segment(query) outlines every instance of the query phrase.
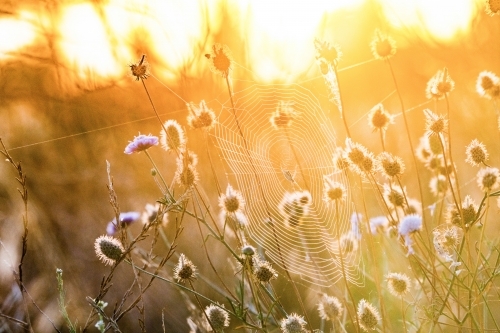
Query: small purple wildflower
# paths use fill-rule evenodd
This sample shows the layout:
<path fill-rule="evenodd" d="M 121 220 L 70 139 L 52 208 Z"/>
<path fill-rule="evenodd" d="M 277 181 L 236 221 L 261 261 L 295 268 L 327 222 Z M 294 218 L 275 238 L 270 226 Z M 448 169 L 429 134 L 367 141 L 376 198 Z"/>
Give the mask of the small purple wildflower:
<path fill-rule="evenodd" d="M 119 220 L 120 218 L 120 225 L 122 228 L 129 225 L 137 220 L 142 215 L 138 212 L 131 211 L 133 212 L 128 212 L 120 213 Z M 106 231 L 108 235 L 113 236 L 118 230 L 118 226 L 116 222 L 116 218 L 109 222 L 107 226 Z"/>
<path fill-rule="evenodd" d="M 134 137 L 134 140 L 129 143 L 126 147 L 124 153 L 127 154 L 131 154 L 136 152 L 140 152 L 146 150 L 152 146 L 157 145 L 158 145 L 159 141 L 158 137 L 150 135 L 146 135 L 140 134 L 138 136 Z"/>
<path fill-rule="evenodd" d="M 404 217 L 399 226 L 399 234 L 404 237 L 405 241 L 405 245 L 408 249 L 407 255 L 415 254 L 412 246 L 413 242 L 410 235 L 415 232 L 421 230 L 422 226 L 422 217 L 416 214 L 412 214 Z"/>

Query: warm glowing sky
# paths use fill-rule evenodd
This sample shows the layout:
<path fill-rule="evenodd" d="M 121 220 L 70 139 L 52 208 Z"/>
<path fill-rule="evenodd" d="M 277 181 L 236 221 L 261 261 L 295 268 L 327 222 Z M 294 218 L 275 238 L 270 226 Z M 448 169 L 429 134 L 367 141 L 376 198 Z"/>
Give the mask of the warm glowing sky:
<path fill-rule="evenodd" d="M 214 42 L 224 42 L 216 40 L 206 31 L 217 32 L 221 27 L 220 8 L 222 0 L 192 0 L 174 1 L 152 0 L 111 0 L 97 6 L 91 3 L 61 4 L 56 11 L 49 13 L 43 10 L 25 9 L 12 15 L 0 18 L 0 31 L 4 32 L 0 41 L 0 61 L 6 61 L 25 49 L 44 41 L 42 32 L 55 37 L 58 60 L 74 70 L 78 78 L 84 79 L 91 73 L 93 77 L 116 78 L 123 76 L 126 69 L 122 64 L 137 60 L 139 51 L 134 45 L 138 39 L 147 44 L 156 57 L 163 62 L 163 73 L 156 73 L 167 79 L 175 79 L 175 71 L 184 66 L 195 48 L 207 41 L 209 45 Z M 320 33 L 320 28 L 326 17 L 339 10 L 350 11 L 362 10 L 369 0 L 303 1 L 259 0 L 225 1 L 231 12 L 238 18 L 240 33 L 246 41 L 255 79 L 263 81 L 279 80 L 286 81 L 303 72 L 309 67 L 314 55 L 314 47 L 305 48 Z M 449 42 L 468 30 L 472 19 L 481 8 L 482 0 L 376 0 L 393 30 L 409 28 L 442 41 Z M 188 70 L 195 76 L 199 69 L 191 65 Z"/>

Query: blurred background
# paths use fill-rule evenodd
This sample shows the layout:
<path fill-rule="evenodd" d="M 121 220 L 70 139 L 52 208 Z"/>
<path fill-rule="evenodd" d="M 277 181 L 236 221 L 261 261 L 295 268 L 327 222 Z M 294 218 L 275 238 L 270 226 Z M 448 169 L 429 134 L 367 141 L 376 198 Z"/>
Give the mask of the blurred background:
<path fill-rule="evenodd" d="M 174 119 L 186 127 L 187 103 L 205 101 L 217 112 L 229 100 L 225 82 L 210 71 L 205 55 L 214 43 L 224 43 L 231 49 L 235 64 L 232 74 L 233 89 L 237 92 L 255 84 L 299 84 L 321 100 L 337 129 L 338 142 L 342 143 L 345 133 L 336 106 L 328 103 L 325 85 L 315 60 L 314 38 L 338 44 L 343 54 L 339 64 L 339 80 L 353 138 L 371 149 L 377 147 L 377 135 L 367 128 L 366 113 L 380 101 L 393 115 L 401 112 L 387 64 L 374 59 L 369 47 L 376 27 L 396 40 L 398 51 L 391 60 L 409 116 L 415 143 L 424 132 L 423 105 L 432 108 L 433 104 L 425 104 L 425 83 L 440 69 L 446 66 L 457 87 L 450 97 L 455 153 L 458 159 L 465 159 L 465 147 L 474 137 L 487 145 L 493 165 L 500 163 L 496 117 L 492 102 L 479 97 L 475 90 L 477 75 L 485 69 L 500 75 L 500 15 L 487 15 L 485 0 L 339 0 L 335 1 L 221 0 L 146 1 L 142 0 L 46 1 L 6 1 L 0 3 L 0 136 L 12 156 L 21 163 L 28 177 L 29 203 L 29 242 L 24 273 L 28 291 L 41 309 L 60 327 L 64 328 L 57 305 L 55 268 L 63 269 L 69 315 L 83 325 L 90 310 L 84 297 L 96 295 L 101 279 L 108 269 L 97 260 L 93 247 L 94 240 L 106 231 L 106 224 L 113 219 L 113 211 L 108 202 L 106 161 L 110 162 L 121 211 L 143 211 L 146 203 L 154 203 L 161 195 L 150 174 L 150 164 L 142 154 L 126 155 L 122 153 L 129 140 L 139 133 L 158 135 L 160 128 L 142 85 L 129 75 L 129 66 L 146 54 L 153 75 L 145 81 L 162 119 Z M 2 314 L 22 317 L 22 308 L 12 273 L 19 260 L 23 205 L 17 190 L 14 169 L 5 162 L 0 167 L 0 297 Z M 167 332 L 189 332 L 186 318 L 189 313 L 178 290 L 157 282 L 146 296 L 146 326 L 149 332 L 161 332 L 161 313 L 164 308 Z M 194 229 L 186 228 L 177 249 L 193 258 L 203 258 L 200 236 Z M 107 300 L 112 309 L 134 277 L 122 266 Z M 387 131 L 388 150 L 404 151 L 408 149 L 402 135 L 402 120 L 398 116 L 395 127 L 401 130 Z M 157 149 L 151 152 L 161 168 L 171 177 L 175 170 L 175 157 Z M 31 307 L 36 331 L 51 331 L 50 321 Z M 133 312 L 120 321 L 127 332 L 137 330 L 137 313 Z M 204 142 L 201 132 L 187 131 L 192 148 Z M 462 180 L 473 179 L 476 171 L 463 164 L 459 172 Z M 415 184 L 411 177 L 413 167 L 409 155 L 403 157 L 407 163 L 406 183 Z M 217 200 L 213 184 L 208 180 L 204 187 L 216 206 Z M 0 330 L 9 331 L 16 327 L 0 320 Z M 200 150 L 200 165 L 207 165 L 207 157 Z M 210 176 L 209 169 L 200 171 L 202 178 Z"/>

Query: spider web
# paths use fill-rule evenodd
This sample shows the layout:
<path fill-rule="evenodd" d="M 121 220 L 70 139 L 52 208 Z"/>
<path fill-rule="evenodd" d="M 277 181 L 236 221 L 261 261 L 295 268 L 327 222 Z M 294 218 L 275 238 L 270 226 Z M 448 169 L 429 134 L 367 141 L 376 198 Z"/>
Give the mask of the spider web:
<path fill-rule="evenodd" d="M 289 271 L 316 285 L 328 287 L 342 278 L 342 265 L 350 282 L 360 285 L 362 277 L 358 269 L 361 263 L 361 256 L 355 251 L 342 259 L 339 252 L 339 237 L 351 230 L 350 215 L 350 195 L 338 208 L 323 201 L 324 181 L 325 176 L 343 184 L 348 189 L 347 180 L 343 174 L 335 172 L 331 156 L 336 148 L 334 128 L 322 109 L 318 100 L 311 91 L 299 85 L 270 85 L 254 84 L 233 94 L 236 118 L 233 113 L 230 100 L 224 103 L 213 135 L 223 158 L 229 166 L 229 179 L 234 178 L 233 187 L 241 191 L 246 203 L 245 210 L 249 223 L 246 229 L 250 237 L 265 250 L 267 256 L 283 269 L 283 263 Z M 292 227 L 287 224 L 279 206 L 286 193 L 309 190 L 312 199 L 307 216 L 303 218 L 297 226 Z M 277 129 L 272 126 L 270 117 L 281 104 L 293 108 L 296 114 L 290 127 Z"/>

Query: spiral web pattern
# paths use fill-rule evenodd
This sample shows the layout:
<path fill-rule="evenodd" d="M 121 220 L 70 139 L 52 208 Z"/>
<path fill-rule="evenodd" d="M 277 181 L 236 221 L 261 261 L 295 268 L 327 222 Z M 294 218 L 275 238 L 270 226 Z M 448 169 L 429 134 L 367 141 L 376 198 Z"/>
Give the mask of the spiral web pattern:
<path fill-rule="evenodd" d="M 337 208 L 323 200 L 324 177 L 329 176 L 332 180 L 343 183 L 348 190 L 347 181 L 341 173 L 335 173 L 331 157 L 336 147 L 333 126 L 322 110 L 318 100 L 309 90 L 299 85 L 254 85 L 233 94 L 236 113 L 236 119 L 229 100 L 224 103 L 213 135 L 223 158 L 227 162 L 230 172 L 228 176 L 232 186 L 241 192 L 246 202 L 245 212 L 249 221 L 246 231 L 253 240 L 264 249 L 267 257 L 283 268 L 283 262 L 289 271 L 314 284 L 327 287 L 342 278 L 342 265 L 350 282 L 361 285 L 361 275 L 359 271 L 362 257 L 353 251 L 342 260 L 339 251 L 339 236 L 351 231 L 350 214 L 350 197 Z M 279 207 L 286 193 L 295 191 L 309 191 L 312 199 L 307 215 L 295 226 L 290 226 Z M 269 118 L 281 104 L 294 109 L 296 115 L 290 126 L 285 128 L 274 128 Z"/>

